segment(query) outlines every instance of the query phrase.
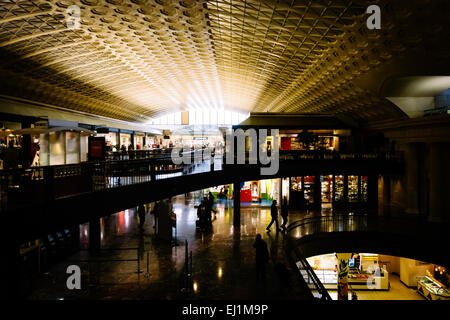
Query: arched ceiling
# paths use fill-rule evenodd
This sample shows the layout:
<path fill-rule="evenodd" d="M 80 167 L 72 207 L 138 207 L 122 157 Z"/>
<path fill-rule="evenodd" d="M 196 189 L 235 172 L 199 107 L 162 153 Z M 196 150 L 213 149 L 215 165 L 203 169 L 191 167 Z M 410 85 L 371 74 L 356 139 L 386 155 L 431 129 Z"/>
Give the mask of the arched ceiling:
<path fill-rule="evenodd" d="M 408 74 L 424 55 L 436 65 L 449 64 L 448 1 L 428 0 L 395 1 L 295 0 L 90 0 L 0 0 L 0 94 L 39 102 L 128 121 L 144 122 L 162 113 L 186 109 L 190 104 L 257 112 L 324 112 L 350 115 L 356 119 L 365 121 L 406 117 L 403 112 L 379 93 L 380 82 L 393 75 L 388 72 L 376 76 L 371 75 L 397 61 L 404 59 L 414 61 L 395 74 Z M 369 30 L 366 26 L 366 7 L 375 3 L 382 7 L 382 30 Z M 68 29 L 66 9 L 71 5 L 79 5 L 81 21 L 79 29 Z M 360 85 L 359 78 L 365 78 L 364 85 Z"/>

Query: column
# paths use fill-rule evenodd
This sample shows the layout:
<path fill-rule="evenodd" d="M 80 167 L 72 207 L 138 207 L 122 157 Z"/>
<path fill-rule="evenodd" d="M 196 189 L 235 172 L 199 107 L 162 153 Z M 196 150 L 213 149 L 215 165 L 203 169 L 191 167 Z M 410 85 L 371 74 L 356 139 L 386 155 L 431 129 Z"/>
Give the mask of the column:
<path fill-rule="evenodd" d="M 238 183 L 233 183 L 233 224 L 235 228 L 240 228 L 240 182 L 236 182 Z"/>
<path fill-rule="evenodd" d="M 338 286 L 337 288 L 338 292 L 338 300 L 348 300 L 348 275 L 349 269 L 348 260 L 351 258 L 352 254 L 350 253 L 336 253 L 336 256 L 338 260 L 337 266 Z"/>
<path fill-rule="evenodd" d="M 344 176 L 344 199 L 343 199 L 345 204 L 347 204 L 349 202 L 348 197 L 348 176 L 346 173 Z"/>
<path fill-rule="evenodd" d="M 375 174 L 369 174 L 367 178 L 367 193 L 368 199 L 367 197 L 369 207 L 372 208 L 376 209 L 378 205 L 378 176 Z"/>
<path fill-rule="evenodd" d="M 100 218 L 94 218 L 89 221 L 89 249 L 90 253 L 94 255 L 98 255 L 100 253 L 101 243 L 101 235 Z"/>
<path fill-rule="evenodd" d="M 314 177 L 314 207 L 320 209 L 321 207 L 321 185 L 320 174 L 316 173 Z"/>
<path fill-rule="evenodd" d="M 391 192 L 390 183 L 390 177 L 386 175 L 382 176 L 380 176 L 379 181 L 381 190 L 380 191 L 378 201 L 378 215 L 386 215 L 386 216 L 390 215 L 390 196 Z"/>
<path fill-rule="evenodd" d="M 406 162 L 406 204 L 407 206 L 405 212 L 409 214 L 419 214 L 419 196 L 418 198 L 419 190 L 419 143 L 408 143 L 406 146 L 405 158 Z"/>
<path fill-rule="evenodd" d="M 449 182 L 444 180 L 443 169 L 443 160 L 442 162 L 444 144 L 440 143 L 432 143 L 429 147 L 429 162 L 428 166 L 429 170 L 429 215 L 428 219 L 431 221 L 437 222 L 441 221 L 444 214 L 444 201 L 448 200 L 448 195 L 444 195 L 444 190 L 447 189 L 444 185 Z"/>

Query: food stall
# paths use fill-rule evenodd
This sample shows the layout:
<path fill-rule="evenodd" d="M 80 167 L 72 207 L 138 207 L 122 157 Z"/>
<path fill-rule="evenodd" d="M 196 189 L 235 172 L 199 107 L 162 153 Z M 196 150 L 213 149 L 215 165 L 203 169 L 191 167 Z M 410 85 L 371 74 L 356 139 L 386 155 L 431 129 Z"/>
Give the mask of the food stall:
<path fill-rule="evenodd" d="M 431 300 L 450 300 L 450 291 L 441 283 L 434 278 L 428 270 L 425 276 L 418 280 L 417 289 L 418 293 L 425 297 L 426 299 Z"/>

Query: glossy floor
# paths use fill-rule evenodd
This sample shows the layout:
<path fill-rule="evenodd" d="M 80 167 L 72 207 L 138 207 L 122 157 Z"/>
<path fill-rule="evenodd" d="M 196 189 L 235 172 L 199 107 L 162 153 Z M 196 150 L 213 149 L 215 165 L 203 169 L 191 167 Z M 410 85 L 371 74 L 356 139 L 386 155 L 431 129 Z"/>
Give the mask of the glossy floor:
<path fill-rule="evenodd" d="M 173 198 L 173 208 L 177 216 L 176 242 L 171 244 L 158 238 L 153 227 L 153 216 L 147 215 L 143 232 L 139 232 L 137 215 L 134 210 L 127 210 L 101 219 L 101 256 L 91 256 L 87 250 L 83 250 L 55 266 L 48 273 L 36 281 L 31 299 L 176 299 L 180 298 L 199 299 L 250 299 L 259 298 L 282 299 L 304 299 L 308 297 L 304 287 L 291 270 L 291 282 L 287 284 L 281 282 L 273 267 L 278 262 L 288 265 L 282 248 L 286 237 L 281 233 L 276 234 L 274 225 L 270 234 L 264 230 L 270 221 L 270 208 L 241 208 L 241 230 L 234 230 L 232 208 L 226 207 L 225 203 L 218 205 L 211 232 L 200 232 L 195 225 L 197 217 L 195 206 L 202 195 L 198 192 L 189 194 L 188 197 L 181 196 Z M 267 267 L 267 276 L 265 282 L 257 281 L 255 271 L 255 250 L 252 246 L 257 233 L 261 234 L 268 245 L 272 258 Z M 69 265 L 79 265 L 82 272 L 82 290 L 67 290 L 66 283 L 68 276 L 66 270 Z M 192 252 L 192 276 L 195 291 L 188 295 L 183 289 L 185 285 L 184 271 L 186 244 L 188 242 L 188 253 Z M 87 248 L 89 233 L 89 225 L 82 225 L 80 229 L 81 246 Z M 307 215 L 307 213 L 292 213 L 290 219 L 295 220 Z"/>

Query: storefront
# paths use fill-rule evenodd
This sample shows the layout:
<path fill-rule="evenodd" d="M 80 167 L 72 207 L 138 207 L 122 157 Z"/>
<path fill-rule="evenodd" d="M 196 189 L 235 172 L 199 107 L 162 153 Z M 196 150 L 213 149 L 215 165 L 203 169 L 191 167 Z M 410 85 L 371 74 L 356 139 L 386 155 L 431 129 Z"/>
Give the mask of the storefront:
<path fill-rule="evenodd" d="M 104 128 L 100 128 L 98 129 L 97 130 L 97 137 L 103 137 L 105 138 L 106 148 L 107 151 L 118 151 L 120 148 L 118 137 L 118 130 L 116 129 L 111 129 L 105 128 L 108 130 L 98 130 Z"/>
<path fill-rule="evenodd" d="M 338 205 L 343 203 L 368 204 L 368 177 L 352 175 L 347 176 L 341 175 L 322 175 L 318 176 L 306 176 L 290 177 L 289 202 L 291 208 L 296 208 L 313 207 L 322 204 L 329 204 Z"/>
<path fill-rule="evenodd" d="M 370 253 L 360 253 L 358 254 L 354 254 L 352 258 L 349 259 L 348 264 L 349 267 L 348 280 L 349 287 L 354 290 L 389 290 L 389 274 L 385 266 L 379 264 L 379 255 Z M 306 259 L 326 289 L 337 290 L 337 270 L 338 260 L 334 253 L 311 257 Z"/>
<path fill-rule="evenodd" d="M 121 132 L 119 133 L 120 139 L 120 145 L 121 147 L 124 146 L 128 149 L 131 144 L 132 146 L 132 137 L 131 133 L 127 133 Z"/>
<path fill-rule="evenodd" d="M 145 133 L 141 132 L 138 132 L 134 134 L 134 146 L 136 150 L 140 150 L 144 148 L 143 147 L 145 142 Z"/>

